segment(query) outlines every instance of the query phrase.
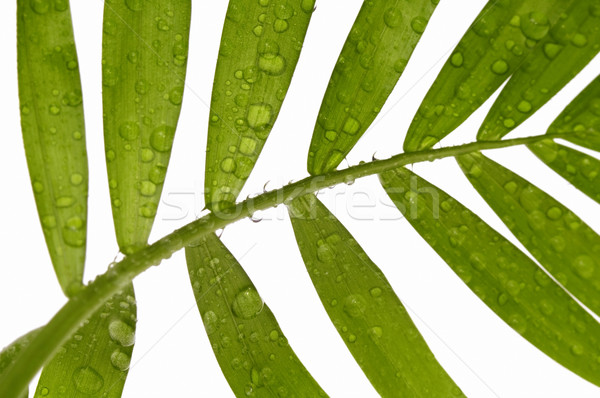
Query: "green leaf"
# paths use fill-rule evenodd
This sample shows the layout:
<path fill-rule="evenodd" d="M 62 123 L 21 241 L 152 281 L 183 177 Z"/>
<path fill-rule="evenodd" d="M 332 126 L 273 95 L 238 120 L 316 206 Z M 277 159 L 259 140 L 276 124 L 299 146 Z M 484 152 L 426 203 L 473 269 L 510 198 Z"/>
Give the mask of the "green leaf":
<path fill-rule="evenodd" d="M 133 288 L 131 285 L 110 300 L 88 320 L 84 324 L 62 348 L 56 356 L 44 367 L 34 397 L 82 397 L 115 398 L 121 397 L 122 392 L 129 366 L 135 338 L 136 304 L 133 294 Z"/>
<path fill-rule="evenodd" d="M 191 0 L 129 0 L 105 2 L 103 33 L 103 78 L 104 134 L 109 183 L 113 214 L 118 244 L 123 253 L 129 254 L 146 245 L 157 209 L 169 161 L 183 96 L 187 61 L 191 8 Z"/>
<path fill-rule="evenodd" d="M 234 257 L 214 234 L 208 234 L 193 246 L 186 247 L 186 256 L 190 278 L 196 300 L 205 328 L 222 371 L 235 395 L 239 397 L 247 396 L 260 397 L 279 397 L 292 396 L 323 397 L 327 396 L 300 362 L 289 345 L 270 309 L 263 302 L 252 282 Z"/>
<path fill-rule="evenodd" d="M 600 161 L 594 157 L 588 155 L 568 147 L 558 144 L 551 140 L 548 140 L 533 144 L 527 147 L 546 164 L 578 189 L 600 204 L 600 185 L 597 180 L 600 173 Z"/>
<path fill-rule="evenodd" d="M 410 223 L 479 298 L 504 321 L 536 347 L 562 365 L 587 380 L 600 386 L 600 362 L 596 361 L 600 353 L 600 324 L 588 313 L 539 267 L 522 252 L 478 217 L 443 191 L 405 169 L 400 169 L 381 174 L 381 181 L 389 196 Z"/>
<path fill-rule="evenodd" d="M 552 197 L 516 174 L 480 154 L 458 156 L 457 160 L 471 183 L 516 237 L 543 266 L 551 274 L 570 292 L 593 311 L 600 315 L 600 267 L 598 260 L 600 253 L 600 237 L 576 215 Z"/>
<path fill-rule="evenodd" d="M 357 142 L 377 116 L 401 75 L 437 4 L 437 1 L 424 0 L 418 1 L 394 1 L 376 0 L 364 2 L 338 59 L 323 100 L 313 135 L 308 158 L 308 171 L 312 174 L 321 174 L 335 169 Z"/>
<path fill-rule="evenodd" d="M 460 125 L 494 93 L 521 65 L 529 54 L 557 22 L 563 11 L 576 0 L 490 0 L 461 40 L 439 74 L 420 107 L 409 129 L 404 145 L 405 152 L 414 151 L 430 148 Z"/>
<path fill-rule="evenodd" d="M 205 201 L 208 208 L 215 211 L 225 208 L 234 203 L 251 172 L 274 124 L 291 81 L 314 7 L 315 0 L 290 1 L 284 0 L 259 1 L 255 0 L 230 0 L 222 35 L 213 88 L 208 136 L 205 183 Z"/>
<path fill-rule="evenodd" d="M 478 134 L 478 140 L 499 140 L 519 125 L 534 113 L 559 91 L 589 63 L 600 50 L 600 28 L 600 6 L 596 0 L 573 1 L 559 21 L 539 43 L 525 60 L 520 69 L 512 76 L 489 112 Z"/>
<path fill-rule="evenodd" d="M 68 0 L 52 1 L 17 0 L 17 46 L 18 76 L 22 131 L 27 161 L 36 203 L 46 242 L 59 283 L 67 296 L 71 296 L 81 288 L 85 256 L 88 182 L 88 172 L 81 88 L 77 57 Z"/>
<path fill-rule="evenodd" d="M 600 75 L 592 82 L 573 100 L 548 129 L 548 134 L 569 134 L 565 137 L 561 137 L 581 146 L 592 149 L 596 151 L 600 151 Z"/>
<path fill-rule="evenodd" d="M 36 329 L 22 336 L 3 349 L 0 353 L 0 378 L 4 372 L 14 361 L 18 356 L 21 350 L 28 345 L 31 339 L 36 336 L 40 329 Z M 28 391 L 26 390 L 19 398 L 28 398 Z"/>
<path fill-rule="evenodd" d="M 312 281 L 328 314 L 348 348 L 377 391 L 384 397 L 408 396 L 413 397 L 442 397 L 463 396 L 461 391 L 438 363 L 399 299 L 381 271 L 369 258 L 352 236 L 313 194 L 293 200 L 288 207 L 299 248 Z"/>

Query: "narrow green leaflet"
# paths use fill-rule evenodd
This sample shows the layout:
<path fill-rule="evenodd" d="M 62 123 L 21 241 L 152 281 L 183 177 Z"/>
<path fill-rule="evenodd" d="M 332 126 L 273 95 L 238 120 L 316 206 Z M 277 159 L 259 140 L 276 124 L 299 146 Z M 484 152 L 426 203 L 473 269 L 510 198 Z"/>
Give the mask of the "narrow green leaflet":
<path fill-rule="evenodd" d="M 274 124 L 291 81 L 314 7 L 315 0 L 230 0 L 222 35 L 213 88 L 208 135 L 205 182 L 205 201 L 208 208 L 214 211 L 227 207 L 234 202 L 250 174 Z"/>
<path fill-rule="evenodd" d="M 108 398 L 120 398 L 129 367 L 135 336 L 136 312 L 136 304 L 133 294 L 133 288 L 130 286 L 110 300 L 86 322 L 61 349 L 57 355 L 44 367 L 34 397 L 57 397 L 66 398 L 85 397 Z"/>
<path fill-rule="evenodd" d="M 205 328 L 222 371 L 235 395 L 239 397 L 323 397 L 327 396 L 300 362 L 289 345 L 270 309 L 265 305 L 251 281 L 239 263 L 214 234 L 209 234 L 195 245 L 186 248 L 186 256 L 190 278 L 196 300 Z"/>
<path fill-rule="evenodd" d="M 126 255 L 146 245 L 157 209 L 164 182 L 182 102 L 187 61 L 191 8 L 191 0 L 114 0 L 105 2 L 103 32 L 103 50 L 102 71 L 105 147 L 114 222 L 119 246 Z"/>
<path fill-rule="evenodd" d="M 589 63 L 600 50 L 600 3 L 596 0 L 580 0 L 570 2 L 570 6 L 558 22 L 540 42 L 525 60 L 520 69 L 512 76 L 489 112 L 478 134 L 479 140 L 499 140 L 519 125 L 534 113 L 559 91 Z"/>
<path fill-rule="evenodd" d="M 21 350 L 28 345 L 30 340 L 36 335 L 39 330 L 40 329 L 36 329 L 19 338 L 9 345 L 3 349 L 0 353 L 0 378 L 4 372 L 14 361 L 17 357 Z M 25 391 L 20 398 L 28 398 L 28 391 Z"/>
<path fill-rule="evenodd" d="M 332 321 L 355 359 L 380 395 L 384 397 L 447 397 L 464 396 L 460 390 L 437 361 L 383 274 L 344 227 L 313 194 L 293 200 L 288 207 L 298 245 L 310 276 L 322 302 Z"/>
<path fill-rule="evenodd" d="M 67 296 L 74 294 L 81 286 L 85 256 L 88 184 L 88 171 L 80 79 L 68 0 L 44 1 L 17 0 L 17 43 L 18 75 L 22 130 L 27 161 L 39 216 L 52 262 L 61 287 Z"/>
<path fill-rule="evenodd" d="M 549 128 L 548 134 L 560 134 L 569 133 L 566 139 L 578 145 L 598 151 L 600 151 L 600 76 L 587 86 L 585 90 L 578 95 L 552 124 Z"/>
<path fill-rule="evenodd" d="M 404 145 L 405 152 L 416 151 L 430 148 L 460 125 L 494 93 L 520 66 L 538 42 L 544 38 L 559 19 L 562 12 L 577 0 L 490 0 L 458 44 L 454 52 L 444 66 L 420 107 L 409 129 Z"/>
<path fill-rule="evenodd" d="M 558 144 L 551 140 L 547 140 L 528 146 L 530 150 L 552 169 L 568 181 L 578 189 L 594 200 L 600 203 L 600 186 L 598 177 L 600 174 L 600 161 L 596 158 L 583 153 L 568 147 Z"/>
<path fill-rule="evenodd" d="M 400 169 L 381 174 L 381 181 L 392 200 L 410 223 L 480 299 L 503 320 L 532 344 L 559 363 L 588 381 L 600 386 L 600 362 L 596 361 L 600 353 L 600 324 L 527 256 L 473 213 L 444 192 L 406 169 Z"/>
<path fill-rule="evenodd" d="M 600 254 L 600 237 L 578 217 L 567 208 L 540 189 L 514 173 L 480 154 L 458 156 L 457 160 L 471 183 L 517 238 L 546 269 L 552 275 L 570 292 L 593 311 L 600 315 L 600 268 L 598 261 Z"/>
<path fill-rule="evenodd" d="M 321 174 L 335 169 L 361 137 L 380 111 L 401 75 L 438 2 L 427 0 L 414 1 L 402 0 L 391 1 L 376 0 L 364 2 L 340 55 L 323 100 L 313 135 L 308 158 L 308 171 L 312 174 Z"/>

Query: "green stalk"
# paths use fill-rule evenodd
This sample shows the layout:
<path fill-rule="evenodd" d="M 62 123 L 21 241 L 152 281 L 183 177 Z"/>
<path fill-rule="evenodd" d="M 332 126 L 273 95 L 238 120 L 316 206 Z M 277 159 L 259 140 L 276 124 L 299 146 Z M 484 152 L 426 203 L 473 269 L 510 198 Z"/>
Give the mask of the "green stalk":
<path fill-rule="evenodd" d="M 205 235 L 248 217 L 252 216 L 254 212 L 271 208 L 288 202 L 296 198 L 319 190 L 411 164 L 451 157 L 486 150 L 531 144 L 552 138 L 563 138 L 566 134 L 544 135 L 499 141 L 483 141 L 445 148 L 400 154 L 385 160 L 377 160 L 321 175 L 309 177 L 276 190 L 264 193 L 254 198 L 250 198 L 218 213 L 211 213 L 175 231 L 156 242 L 114 264 L 107 272 L 99 276 L 70 299 L 28 345 L 0 381 L 0 397 L 18 397 L 27 387 L 30 381 L 77 329 L 82 322 L 89 317 L 109 298 L 121 290 L 142 272 L 168 258 L 175 252 L 192 243 Z"/>

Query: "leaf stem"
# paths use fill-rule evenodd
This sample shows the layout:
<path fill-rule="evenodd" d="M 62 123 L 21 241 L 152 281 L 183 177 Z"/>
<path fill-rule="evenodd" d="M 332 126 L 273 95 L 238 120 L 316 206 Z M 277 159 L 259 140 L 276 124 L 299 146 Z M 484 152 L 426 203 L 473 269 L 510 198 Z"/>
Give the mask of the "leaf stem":
<path fill-rule="evenodd" d="M 252 216 L 254 212 L 271 208 L 287 203 L 295 198 L 329 187 L 411 164 L 441 159 L 479 151 L 531 144 L 550 138 L 562 138 L 568 134 L 544 135 L 498 141 L 483 141 L 445 148 L 400 154 L 384 160 L 377 160 L 321 175 L 308 177 L 302 180 L 246 200 L 218 213 L 212 212 L 199 219 L 192 222 L 115 264 L 72 297 L 38 333 L 0 380 L 0 397 L 19 397 L 25 390 L 29 382 L 35 375 L 79 327 L 82 322 L 90 316 L 108 299 L 122 289 L 142 272 L 168 258 L 175 252 L 192 243 L 207 234 L 227 226 L 242 219 Z"/>

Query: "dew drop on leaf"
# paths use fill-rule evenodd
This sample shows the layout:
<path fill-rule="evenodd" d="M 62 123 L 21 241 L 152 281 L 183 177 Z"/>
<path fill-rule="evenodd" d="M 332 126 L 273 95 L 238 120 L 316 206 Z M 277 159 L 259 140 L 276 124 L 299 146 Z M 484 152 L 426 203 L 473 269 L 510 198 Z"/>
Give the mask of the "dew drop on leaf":
<path fill-rule="evenodd" d="M 133 328 L 126 323 L 120 320 L 114 320 L 109 324 L 108 329 L 111 339 L 120 345 L 124 347 L 128 347 L 133 345 L 135 341 L 135 333 Z"/>
<path fill-rule="evenodd" d="M 242 319 L 251 319 L 256 317 L 263 309 L 264 303 L 255 288 L 250 286 L 239 292 L 234 299 L 232 306 L 232 310 L 236 316 Z"/>
<path fill-rule="evenodd" d="M 73 380 L 75 387 L 77 391 L 83 394 L 91 395 L 96 393 L 100 391 L 104 384 L 104 380 L 102 376 L 93 368 L 88 366 L 89 367 L 81 367 L 75 370 L 73 374 Z"/>

